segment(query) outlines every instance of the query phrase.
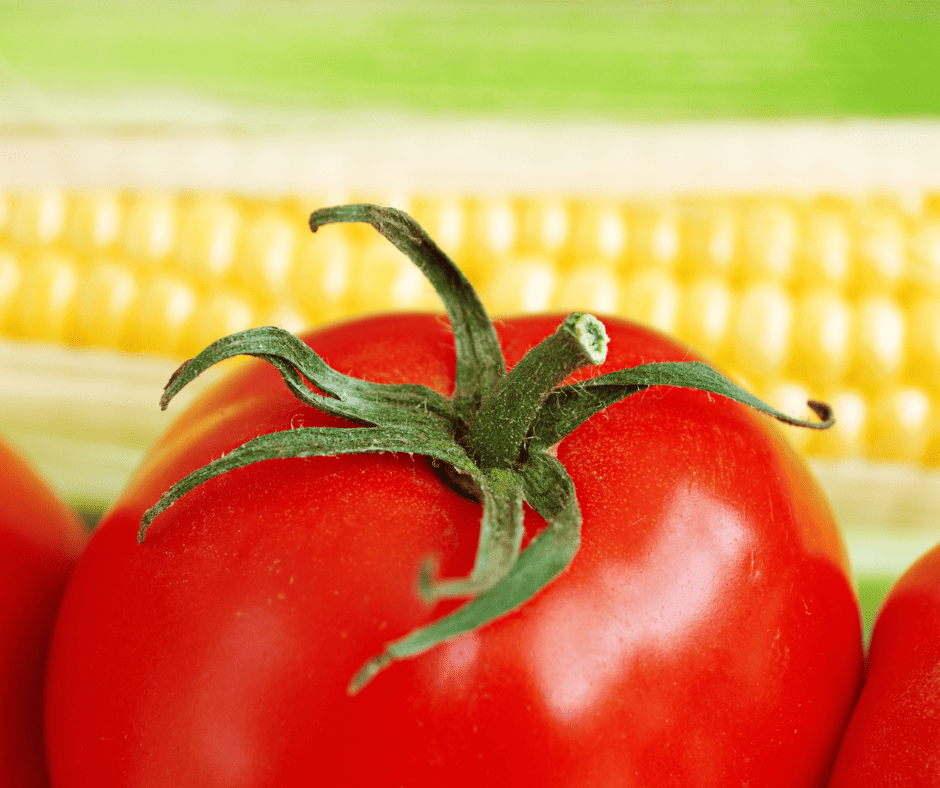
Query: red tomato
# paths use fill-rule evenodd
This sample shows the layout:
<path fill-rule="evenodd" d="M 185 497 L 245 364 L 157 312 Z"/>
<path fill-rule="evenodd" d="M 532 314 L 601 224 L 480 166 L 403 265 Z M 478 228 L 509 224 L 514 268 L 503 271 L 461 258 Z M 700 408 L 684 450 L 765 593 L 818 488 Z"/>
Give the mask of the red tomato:
<path fill-rule="evenodd" d="M 0 442 L 0 785 L 26 788 L 47 785 L 42 732 L 43 685 L 46 656 L 54 620 L 71 569 L 85 539 L 84 529 L 77 518 L 34 471 L 7 446 Z"/>
<path fill-rule="evenodd" d="M 879 612 L 872 635 L 864 687 L 840 748 L 830 786 L 865 786 L 869 788 L 889 786 L 918 788 L 940 784 L 940 549 L 939 545 L 917 561 L 893 587 Z"/>
<path fill-rule="evenodd" d="M 192 406 L 161 439 L 91 540 L 70 582 L 52 647 L 47 709 L 50 766 L 57 788 L 136 786 L 363 786 L 368 788 L 442 786 L 819 786 L 824 783 L 859 686 L 862 667 L 861 620 L 839 535 L 823 493 L 770 420 L 730 400 L 684 389 L 651 388 L 592 417 L 558 445 L 557 455 L 575 482 L 584 522 L 581 549 L 566 572 L 516 612 L 383 671 L 355 697 L 345 692 L 352 676 L 389 641 L 442 615 L 455 602 L 424 603 L 415 580 L 430 555 L 446 576 L 464 576 L 473 565 L 482 508 L 444 487 L 421 455 L 385 454 L 266 461 L 215 478 L 188 494 L 156 520 L 142 546 L 135 539 L 142 515 L 173 482 L 254 436 L 291 427 L 344 424 L 296 401 L 273 369 L 252 361 Z M 306 339 L 338 371 L 378 382 L 416 382 L 449 394 L 455 374 L 453 337 L 442 317 L 379 316 L 325 328 Z M 609 318 L 610 349 L 601 373 L 653 360 L 688 360 L 689 349 L 641 327 Z M 508 319 L 496 325 L 509 367 L 557 326 L 561 317 Z M 527 510 L 528 536 L 543 523 Z"/>

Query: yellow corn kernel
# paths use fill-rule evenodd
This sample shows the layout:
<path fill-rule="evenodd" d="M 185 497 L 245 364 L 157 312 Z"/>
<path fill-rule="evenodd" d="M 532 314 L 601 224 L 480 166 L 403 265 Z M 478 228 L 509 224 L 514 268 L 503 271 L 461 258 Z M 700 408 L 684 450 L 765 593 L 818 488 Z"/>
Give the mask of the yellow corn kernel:
<path fill-rule="evenodd" d="M 794 273 L 800 246 L 800 230 L 795 206 L 781 199 L 768 199 L 759 201 L 746 208 L 744 222 L 744 247 L 745 263 L 742 272 L 748 280 L 768 279 L 783 282 L 788 281 Z"/>
<path fill-rule="evenodd" d="M 284 302 L 278 304 L 271 310 L 263 315 L 257 324 L 276 326 L 280 327 L 294 334 L 299 334 L 306 331 L 319 324 L 312 321 L 296 303 Z"/>
<path fill-rule="evenodd" d="M 458 262 L 469 278 L 474 274 L 484 273 L 494 259 L 504 257 L 511 254 L 515 251 L 518 238 L 518 227 L 516 213 L 513 205 L 510 201 L 501 199 L 469 200 L 465 210 L 466 231 Z"/>
<path fill-rule="evenodd" d="M 189 346 L 185 332 L 198 305 L 200 300 L 193 286 L 181 277 L 161 273 L 152 276 L 142 284 L 133 310 L 136 317 L 135 324 L 129 333 L 127 349 L 165 355 L 186 356 L 184 348 Z"/>
<path fill-rule="evenodd" d="M 296 266 L 292 276 L 291 286 L 302 314 L 311 325 L 319 325 L 349 314 L 352 308 L 352 282 L 351 277 L 353 246 L 342 226 L 321 227 L 316 234 L 301 239 Z"/>
<path fill-rule="evenodd" d="M 828 287 L 843 288 L 850 277 L 854 250 L 851 220 L 848 207 L 836 201 L 826 201 L 810 206 L 806 223 L 806 234 L 803 254 L 798 260 L 796 271 L 797 284 L 804 288 Z"/>
<path fill-rule="evenodd" d="M 181 220 L 177 256 L 180 268 L 200 282 L 209 285 L 226 277 L 232 268 L 239 242 L 243 219 L 234 200 L 218 195 L 196 196 Z"/>
<path fill-rule="evenodd" d="M 123 208 L 120 195 L 113 191 L 91 191 L 74 194 L 65 222 L 64 239 L 69 245 L 72 251 L 81 254 L 99 253 L 112 248 L 118 240 L 120 234 Z"/>
<path fill-rule="evenodd" d="M 677 207 L 671 204 L 633 206 L 628 220 L 631 231 L 630 252 L 631 265 L 635 268 L 659 268 L 669 270 L 675 267 L 682 252 L 681 244 L 682 238 L 680 223 L 680 215 Z"/>
<path fill-rule="evenodd" d="M 136 196 L 128 209 L 121 237 L 121 246 L 124 253 L 145 263 L 152 264 L 161 262 L 173 251 L 176 241 L 178 218 L 178 208 L 172 195 L 160 193 L 143 193 Z"/>
<path fill-rule="evenodd" d="M 829 386 L 842 379 L 852 360 L 853 340 L 853 311 L 844 296 L 833 287 L 818 287 L 807 291 L 797 299 L 795 306 L 794 333 L 794 343 L 790 365 L 792 373 L 801 379 L 822 386 Z"/>
<path fill-rule="evenodd" d="M 534 256 L 539 255 L 557 257 L 562 253 L 569 241 L 571 230 L 570 205 L 562 198 L 523 198 L 518 203 L 518 247 L 521 254 Z"/>
<path fill-rule="evenodd" d="M 93 263 L 80 282 L 76 294 L 75 317 L 77 340 L 79 344 L 102 347 L 123 347 L 131 312 L 138 295 L 139 285 L 132 268 L 118 260 L 100 259 Z"/>
<path fill-rule="evenodd" d="M 854 322 L 855 326 L 853 378 L 863 387 L 881 390 L 890 386 L 896 381 L 904 367 L 906 351 L 906 333 L 905 316 L 898 303 L 886 295 L 879 294 L 865 297 L 858 303 Z"/>
<path fill-rule="evenodd" d="M 885 392 L 873 401 L 869 425 L 868 443 L 870 448 L 870 455 L 879 459 L 907 462 L 919 462 L 928 446 L 932 430 L 932 422 L 935 416 L 928 396 L 922 389 L 914 387 L 899 387 Z"/>
<path fill-rule="evenodd" d="M 724 279 L 715 275 L 705 275 L 690 282 L 683 292 L 677 318 L 676 333 L 679 338 L 707 357 L 717 359 L 723 358 L 729 335 L 735 300 L 731 290 Z"/>
<path fill-rule="evenodd" d="M 13 316 L 12 331 L 13 335 L 47 341 L 68 342 L 74 341 L 71 323 L 75 296 L 79 282 L 79 268 L 74 258 L 52 253 L 42 253 L 24 266 L 24 275 L 20 286 L 17 307 Z"/>
<path fill-rule="evenodd" d="M 558 273 L 551 260 L 540 257 L 516 257 L 499 261 L 491 278 L 482 285 L 481 297 L 490 314 L 505 315 L 541 312 L 549 309 L 558 285 Z"/>
<path fill-rule="evenodd" d="M 926 295 L 917 298 L 910 306 L 909 341 L 910 354 L 909 363 L 913 378 L 927 388 L 935 392 L 940 392 L 940 296 Z"/>
<path fill-rule="evenodd" d="M 616 262 L 626 255 L 628 236 L 627 219 L 618 204 L 597 200 L 582 202 L 569 210 L 570 219 L 569 240 L 566 248 L 560 251 L 559 262 L 565 268 L 598 262 Z M 666 234 L 675 229 L 664 225 Z M 672 254 L 671 249 L 665 253 Z"/>
<path fill-rule="evenodd" d="M 916 283 L 929 287 L 932 291 L 940 293 L 940 215 L 929 214 L 923 217 L 915 229 L 912 245 L 917 265 L 916 270 Z"/>
<path fill-rule="evenodd" d="M 686 253 L 683 257 L 680 270 L 686 278 L 714 276 L 729 280 L 738 262 L 740 239 L 739 212 L 732 203 L 722 200 L 702 200 L 691 201 L 685 208 Z"/>
<path fill-rule="evenodd" d="M 464 243 L 466 229 L 464 211 L 459 199 L 418 197 L 413 201 L 410 212 L 412 216 L 445 253 L 452 257 L 458 253 Z"/>
<path fill-rule="evenodd" d="M 181 349 L 184 355 L 192 356 L 219 338 L 256 326 L 258 316 L 248 300 L 235 292 L 217 289 L 208 294 L 207 298 L 201 299 L 198 308 L 193 311 L 184 333 L 181 337 Z"/>
<path fill-rule="evenodd" d="M 647 269 L 636 272 L 625 281 L 619 313 L 626 318 L 646 324 L 663 332 L 673 334 L 675 330 L 681 296 L 681 288 L 667 270 Z"/>
<path fill-rule="evenodd" d="M 12 309 L 15 305 L 22 276 L 22 270 L 20 262 L 16 253 L 6 248 L 0 247 L 0 329 L 7 327 L 9 322 Z"/>
<path fill-rule="evenodd" d="M 418 268 L 405 255 L 382 238 L 376 238 L 362 249 L 358 267 L 358 280 L 352 298 L 356 311 L 373 312 L 394 310 L 407 311 L 442 311 L 443 307 L 434 289 Z"/>
<path fill-rule="evenodd" d="M 895 289 L 909 271 L 909 249 L 910 225 L 900 211 L 892 206 L 878 205 L 861 212 L 858 221 L 858 262 L 851 281 L 851 288 L 856 291 L 890 293 Z"/>
<path fill-rule="evenodd" d="M 620 285 L 614 272 L 609 266 L 595 265 L 593 266 L 581 266 L 562 275 L 550 300 L 550 309 L 561 312 L 585 311 L 600 315 L 605 314 L 617 314 L 620 296 Z"/>
<path fill-rule="evenodd" d="M 792 341 L 793 305 L 787 291 L 778 284 L 771 282 L 761 282 L 750 286 L 741 293 L 733 321 L 733 349 L 734 367 L 753 377 L 766 379 L 780 376 L 788 363 Z"/>
<path fill-rule="evenodd" d="M 298 229 L 276 210 L 268 209 L 253 217 L 247 222 L 235 266 L 239 282 L 260 296 L 272 298 L 282 292 L 292 269 L 298 238 Z"/>
<path fill-rule="evenodd" d="M 8 222 L 8 234 L 12 241 L 25 249 L 53 243 L 59 238 L 63 230 L 67 208 L 65 194 L 60 190 L 29 191 L 17 194 L 12 201 Z"/>

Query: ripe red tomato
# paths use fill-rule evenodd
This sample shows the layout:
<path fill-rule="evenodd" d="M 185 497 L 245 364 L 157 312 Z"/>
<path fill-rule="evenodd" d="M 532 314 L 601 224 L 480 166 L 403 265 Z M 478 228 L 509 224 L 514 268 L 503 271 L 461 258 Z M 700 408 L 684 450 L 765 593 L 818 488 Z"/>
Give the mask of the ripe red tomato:
<path fill-rule="evenodd" d="M 92 538 L 73 575 L 55 633 L 49 672 L 47 715 L 50 766 L 56 788 L 136 786 L 409 786 L 787 786 L 822 786 L 858 691 L 862 667 L 861 621 L 840 537 L 824 495 L 771 421 L 728 399 L 679 388 L 652 388 L 593 416 L 560 443 L 556 454 L 574 479 L 584 521 L 581 549 L 566 572 L 516 612 L 383 671 L 355 697 L 346 693 L 351 676 L 386 643 L 454 608 L 454 601 L 426 604 L 415 581 L 428 556 L 435 556 L 442 576 L 465 576 L 472 566 L 480 527 L 480 506 L 446 488 L 420 455 L 377 454 L 266 461 L 216 477 L 189 493 L 155 521 L 142 545 L 135 539 L 142 515 L 173 482 L 254 436 L 282 429 L 345 423 L 297 402 L 271 367 L 252 361 L 195 403 L 160 440 Z M 333 368 L 370 381 L 420 383 L 447 395 L 455 383 L 454 341 L 446 321 L 433 315 L 372 317 L 319 330 L 305 339 Z M 610 352 L 599 373 L 657 360 L 687 360 L 689 349 L 637 325 L 609 318 Z M 561 317 L 505 319 L 496 328 L 509 366 L 555 328 Z M 543 523 L 527 509 L 527 538 Z"/>
<path fill-rule="evenodd" d="M 28 788 L 47 785 L 43 741 L 42 717 L 44 672 L 47 650 L 55 616 L 71 569 L 84 542 L 85 532 L 79 520 L 34 471 L 5 444 L 0 443 L 0 785 Z"/>
<path fill-rule="evenodd" d="M 830 786 L 903 787 L 933 786 L 940 784 L 940 621 L 940 549 L 940 545 L 919 559 L 893 587 L 879 612 L 872 635 L 864 687 L 840 748 Z"/>

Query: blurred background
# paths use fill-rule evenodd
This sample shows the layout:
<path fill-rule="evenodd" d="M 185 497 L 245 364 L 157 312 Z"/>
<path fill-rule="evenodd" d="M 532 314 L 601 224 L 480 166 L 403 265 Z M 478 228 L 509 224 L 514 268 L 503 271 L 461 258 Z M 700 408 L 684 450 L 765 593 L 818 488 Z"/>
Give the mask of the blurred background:
<path fill-rule="evenodd" d="M 156 406 L 163 383 L 180 361 L 220 335 L 268 322 L 297 330 L 368 311 L 437 308 L 432 294 L 409 263 L 363 228 L 326 228 L 312 238 L 304 221 L 313 208 L 354 199 L 393 204 L 412 212 L 469 274 L 493 314 L 582 308 L 636 318 L 681 337 L 778 407 L 801 416 L 809 396 L 833 402 L 840 423 L 825 435 L 787 430 L 818 473 L 845 531 L 868 621 L 893 579 L 940 537 L 940 17 L 934 2 L 885 3 L 880 0 L 744 2 L 302 2 L 298 0 L 4 1 L 0 6 L 0 436 L 16 445 L 93 524 L 118 493 L 147 446 L 185 404 L 164 415 Z"/>

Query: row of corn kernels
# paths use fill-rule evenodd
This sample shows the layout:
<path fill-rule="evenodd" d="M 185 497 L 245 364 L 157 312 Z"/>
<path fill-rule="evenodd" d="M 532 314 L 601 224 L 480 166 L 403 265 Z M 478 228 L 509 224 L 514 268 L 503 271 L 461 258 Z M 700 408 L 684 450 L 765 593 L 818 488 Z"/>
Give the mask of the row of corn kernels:
<path fill-rule="evenodd" d="M 889 197 L 799 199 L 775 195 L 634 201 L 529 196 L 382 197 L 412 213 L 467 273 L 493 314 L 582 309 L 634 318 L 681 337 L 778 406 L 797 413 L 809 396 L 831 400 L 840 423 L 826 434 L 791 431 L 807 452 L 827 456 L 857 456 L 940 464 L 940 194 L 925 194 L 913 202 Z M 306 214 L 326 201 L 321 197 L 261 198 L 235 194 L 41 190 L 0 194 L 0 334 L 16 338 L 186 356 L 228 332 L 272 322 L 294 330 L 367 311 L 438 308 L 437 298 L 414 267 L 367 226 L 330 226 L 313 235 L 306 229 Z"/>

